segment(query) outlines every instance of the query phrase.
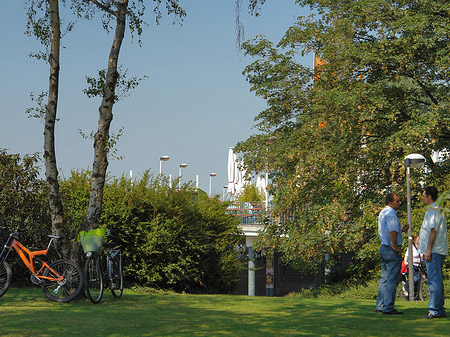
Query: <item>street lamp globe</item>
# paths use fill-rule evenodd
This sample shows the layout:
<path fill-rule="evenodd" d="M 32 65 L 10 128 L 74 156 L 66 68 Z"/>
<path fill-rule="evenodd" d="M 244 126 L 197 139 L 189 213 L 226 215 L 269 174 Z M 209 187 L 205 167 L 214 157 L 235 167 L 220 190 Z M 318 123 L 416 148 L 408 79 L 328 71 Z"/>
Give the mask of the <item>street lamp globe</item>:
<path fill-rule="evenodd" d="M 411 154 L 407 156 L 406 155 L 404 163 L 406 167 L 417 168 L 418 168 L 422 167 L 426 160 L 425 157 L 419 154 Z"/>

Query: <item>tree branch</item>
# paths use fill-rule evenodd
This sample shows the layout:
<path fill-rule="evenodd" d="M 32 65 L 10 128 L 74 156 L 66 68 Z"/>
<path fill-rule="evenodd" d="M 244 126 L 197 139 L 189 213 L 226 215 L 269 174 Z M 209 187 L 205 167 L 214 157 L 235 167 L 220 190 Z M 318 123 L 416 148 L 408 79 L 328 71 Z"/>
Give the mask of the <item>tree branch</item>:
<path fill-rule="evenodd" d="M 116 17 L 117 17 L 118 13 L 117 11 L 114 11 L 109 8 L 111 7 L 106 6 L 98 1 L 99 0 L 90 0 L 90 1 L 102 10 Z"/>
<path fill-rule="evenodd" d="M 421 79 L 417 79 L 413 78 L 415 80 L 416 80 L 419 85 L 424 91 L 426 95 L 430 98 L 433 103 L 437 105 L 438 103 L 438 102 L 431 93 L 422 81 L 419 80 Z"/>

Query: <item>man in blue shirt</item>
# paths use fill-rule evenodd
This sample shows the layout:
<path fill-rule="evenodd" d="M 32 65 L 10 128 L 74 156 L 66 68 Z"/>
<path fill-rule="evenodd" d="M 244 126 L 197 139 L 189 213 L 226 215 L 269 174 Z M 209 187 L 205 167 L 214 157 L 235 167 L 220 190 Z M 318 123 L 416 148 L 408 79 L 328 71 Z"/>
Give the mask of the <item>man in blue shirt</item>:
<path fill-rule="evenodd" d="M 424 217 L 419 236 L 418 251 L 420 255 L 424 254 L 427 269 L 428 281 L 430 292 L 429 309 L 428 314 L 423 318 L 441 318 L 446 317 L 444 305 L 444 291 L 442 273 L 443 262 L 448 252 L 448 235 L 445 215 L 439 211 L 439 207 L 435 202 L 438 195 L 437 189 L 433 186 L 427 186 L 422 193 L 422 200 L 424 204 L 429 207 Z"/>
<path fill-rule="evenodd" d="M 376 312 L 381 312 L 387 315 L 403 314 L 404 313 L 394 309 L 396 290 L 400 280 L 401 275 L 400 273 L 402 257 L 401 258 L 402 235 L 402 231 L 406 232 L 410 226 L 407 223 L 402 229 L 397 215 L 397 211 L 401 204 L 398 195 L 394 193 L 388 193 L 385 198 L 385 203 L 386 207 L 380 212 L 378 220 L 378 232 L 381 242 L 380 252 L 381 264 L 381 273 L 376 304 Z"/>

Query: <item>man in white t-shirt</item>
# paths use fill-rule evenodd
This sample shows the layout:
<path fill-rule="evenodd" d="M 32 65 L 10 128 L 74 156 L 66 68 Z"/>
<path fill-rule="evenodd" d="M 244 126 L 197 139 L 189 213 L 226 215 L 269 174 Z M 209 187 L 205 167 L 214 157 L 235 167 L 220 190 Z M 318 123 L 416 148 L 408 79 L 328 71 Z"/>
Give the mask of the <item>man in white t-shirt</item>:
<path fill-rule="evenodd" d="M 448 238 L 447 227 L 444 213 L 440 212 L 439 207 L 435 202 L 438 195 L 437 189 L 433 186 L 427 186 L 422 193 L 422 201 L 428 208 L 423 221 L 419 235 L 418 254 L 424 254 L 425 261 L 427 269 L 428 283 L 430 290 L 430 299 L 428 307 L 430 311 L 422 318 L 441 318 L 446 317 L 444 305 L 444 290 L 442 272 L 443 261 L 448 253 Z"/>

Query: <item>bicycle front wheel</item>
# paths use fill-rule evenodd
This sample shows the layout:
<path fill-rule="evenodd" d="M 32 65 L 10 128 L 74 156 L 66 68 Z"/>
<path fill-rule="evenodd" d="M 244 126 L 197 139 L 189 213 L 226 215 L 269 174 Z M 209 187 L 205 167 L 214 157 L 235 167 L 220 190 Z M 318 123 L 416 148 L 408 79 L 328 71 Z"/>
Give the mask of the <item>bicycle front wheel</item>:
<path fill-rule="evenodd" d="M 12 276 L 12 272 L 10 267 L 8 263 L 6 261 L 2 263 L 0 263 L 0 297 L 4 295 L 9 288 L 9 287 L 11 283 Z"/>
<path fill-rule="evenodd" d="M 111 290 L 113 296 L 117 298 L 121 297 L 123 293 L 123 281 L 122 264 L 120 250 L 118 254 L 117 254 L 112 258 L 110 266 L 111 270 L 112 283 Z"/>
<path fill-rule="evenodd" d="M 427 280 L 422 280 L 419 286 L 419 299 L 423 301 L 429 298 L 430 296 L 430 291 Z"/>
<path fill-rule="evenodd" d="M 52 269 L 46 268 L 42 275 L 44 276 L 54 278 L 58 278 L 60 276 L 64 277 L 60 281 L 43 279 L 42 289 L 46 297 L 53 301 L 66 303 L 76 298 L 80 294 L 83 285 L 82 272 L 80 267 L 75 262 L 68 260 L 57 260 L 49 266 Z"/>
<path fill-rule="evenodd" d="M 90 301 L 95 304 L 98 304 L 101 300 L 103 293 L 103 279 L 101 265 L 101 260 L 100 255 L 93 253 L 86 261 L 84 269 L 84 278 L 86 294 Z"/>

